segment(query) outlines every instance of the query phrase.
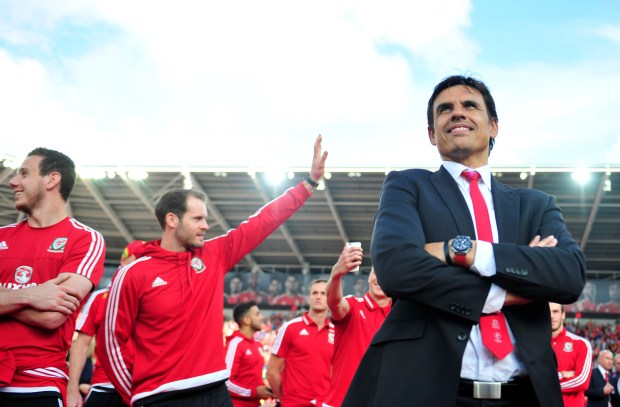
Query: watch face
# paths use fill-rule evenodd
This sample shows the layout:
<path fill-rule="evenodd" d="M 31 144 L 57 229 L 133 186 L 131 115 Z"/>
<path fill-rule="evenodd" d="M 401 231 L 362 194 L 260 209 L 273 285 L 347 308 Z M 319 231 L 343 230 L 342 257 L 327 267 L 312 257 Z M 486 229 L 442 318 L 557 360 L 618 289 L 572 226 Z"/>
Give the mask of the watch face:
<path fill-rule="evenodd" d="M 451 246 L 455 253 L 460 254 L 466 253 L 472 248 L 472 244 L 471 240 L 469 236 L 464 236 L 460 235 L 455 237 L 453 241 Z"/>

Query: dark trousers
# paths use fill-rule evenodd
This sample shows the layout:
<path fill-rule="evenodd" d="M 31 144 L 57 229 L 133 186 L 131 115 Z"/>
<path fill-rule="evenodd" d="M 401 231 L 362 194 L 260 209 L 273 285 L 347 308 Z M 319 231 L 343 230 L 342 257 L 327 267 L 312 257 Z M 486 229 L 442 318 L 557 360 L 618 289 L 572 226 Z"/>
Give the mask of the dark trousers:
<path fill-rule="evenodd" d="M 6 397 L 0 396 L 0 406 L 5 407 L 63 407 L 64 405 L 60 397 L 49 396 L 28 398 L 18 398 Z"/>
<path fill-rule="evenodd" d="M 177 392 L 169 398 L 151 402 L 139 400 L 136 402 L 136 406 L 141 407 L 227 407 L 234 407 L 231 400 L 229 393 L 225 384 L 221 384 L 194 392 Z"/>
<path fill-rule="evenodd" d="M 128 407 L 123 401 L 121 396 L 114 390 L 110 391 L 99 391 L 95 388 L 90 391 L 84 403 L 84 407 Z"/>
<path fill-rule="evenodd" d="M 473 399 L 475 398 L 459 395 L 457 398 L 456 407 L 541 407 L 533 390 L 529 391 L 525 391 L 522 397 L 516 400 L 506 400 L 484 399 Z"/>

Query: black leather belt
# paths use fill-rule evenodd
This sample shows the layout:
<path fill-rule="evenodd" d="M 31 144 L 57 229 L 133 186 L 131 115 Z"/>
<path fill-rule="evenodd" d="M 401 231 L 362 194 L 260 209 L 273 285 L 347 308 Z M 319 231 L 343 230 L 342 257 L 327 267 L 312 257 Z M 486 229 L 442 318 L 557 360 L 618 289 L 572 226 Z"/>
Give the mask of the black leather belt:
<path fill-rule="evenodd" d="M 459 396 L 469 397 L 476 399 L 493 399 L 516 400 L 524 399 L 533 394 L 534 391 L 529 378 L 518 378 L 509 382 L 482 382 L 465 379 L 461 379 L 459 385 Z"/>

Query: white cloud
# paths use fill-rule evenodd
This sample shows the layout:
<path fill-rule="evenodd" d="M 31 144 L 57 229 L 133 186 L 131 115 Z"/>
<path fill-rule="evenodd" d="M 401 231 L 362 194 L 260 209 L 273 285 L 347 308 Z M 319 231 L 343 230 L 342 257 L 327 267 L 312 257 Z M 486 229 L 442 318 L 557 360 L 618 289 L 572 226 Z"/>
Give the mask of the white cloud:
<path fill-rule="evenodd" d="M 615 43 L 620 44 L 620 26 L 616 25 L 615 26 L 611 25 L 606 25 L 599 29 L 595 30 L 596 34 Z"/>
<path fill-rule="evenodd" d="M 100 0 L 60 0 L 52 3 L 14 0 L 4 9 L 9 17 L 0 23 L 0 37 L 13 46 L 27 45 L 47 51 L 53 47 L 53 34 L 70 22 L 73 28 L 108 26 L 113 34 L 81 55 L 53 54 L 48 60 L 18 57 L 0 49 L 0 86 L 7 90 L 0 95 L 0 107 L 8 118 L 0 122 L 0 133 L 12 136 L 1 152 L 18 155 L 36 145 L 56 146 L 84 163 L 164 164 L 273 166 L 278 162 L 288 166 L 308 165 L 315 134 L 323 132 L 331 166 L 432 166 L 438 163 L 438 155 L 426 138 L 425 106 L 435 81 L 468 68 L 483 73 L 498 102 L 501 131 L 492 161 L 499 164 L 521 164 L 539 160 L 561 161 L 577 150 L 609 161 L 607 145 L 615 134 L 609 119 L 618 103 L 614 72 L 603 64 L 565 66 L 481 67 L 476 59 L 483 46 L 468 35 L 472 2 L 464 0 L 445 0 L 421 3 L 391 0 L 378 3 L 362 1 L 295 3 L 283 0 L 263 2 L 209 2 L 182 0 L 175 2 Z"/>

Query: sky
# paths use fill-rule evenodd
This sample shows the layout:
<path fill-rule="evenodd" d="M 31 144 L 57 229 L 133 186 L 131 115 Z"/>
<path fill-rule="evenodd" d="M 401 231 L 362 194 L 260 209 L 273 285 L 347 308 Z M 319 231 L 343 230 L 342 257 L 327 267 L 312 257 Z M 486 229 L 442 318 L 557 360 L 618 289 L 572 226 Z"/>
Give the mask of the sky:
<path fill-rule="evenodd" d="M 496 167 L 571 167 L 575 166 L 620 167 L 620 128 L 612 119 L 620 115 L 620 9 L 616 0 L 562 1 L 507 0 L 359 1 L 241 1 L 179 0 L 172 2 L 137 0 L 0 0 L 0 156 L 21 160 L 33 147 L 44 146 L 66 152 L 80 167 L 91 166 L 284 169 L 310 167 L 314 139 L 321 133 L 329 153 L 328 168 L 400 168 L 437 166 L 441 159 L 427 136 L 426 105 L 434 86 L 447 75 L 469 74 L 487 83 L 496 101 L 500 131 L 489 163 Z"/>

